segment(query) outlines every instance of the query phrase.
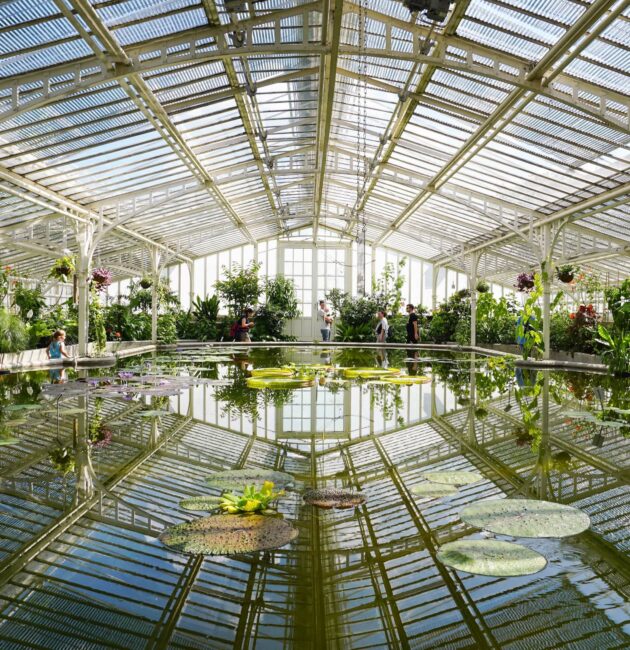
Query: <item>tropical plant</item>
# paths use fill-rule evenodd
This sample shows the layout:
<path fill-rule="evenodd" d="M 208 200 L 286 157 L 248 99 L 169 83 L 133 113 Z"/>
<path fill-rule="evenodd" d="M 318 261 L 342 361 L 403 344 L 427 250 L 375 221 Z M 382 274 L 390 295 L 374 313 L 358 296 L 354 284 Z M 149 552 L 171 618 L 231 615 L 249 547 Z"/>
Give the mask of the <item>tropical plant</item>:
<path fill-rule="evenodd" d="M 518 309 L 514 300 L 504 296 L 497 301 L 491 293 L 486 293 L 479 296 L 477 302 L 477 339 L 478 343 L 494 344 L 498 343 L 505 344 L 513 344 L 515 339 L 516 321 Z"/>
<path fill-rule="evenodd" d="M 402 292 L 402 288 L 404 285 L 404 278 L 402 271 L 406 265 L 406 258 L 401 258 L 396 269 L 392 263 L 385 264 L 381 277 L 373 281 L 371 299 L 378 305 L 377 309 L 381 309 L 389 316 L 393 316 L 399 313 L 403 303 Z"/>
<path fill-rule="evenodd" d="M 370 322 L 365 322 L 358 324 L 351 324 L 341 321 L 336 325 L 335 340 L 343 342 L 368 342 L 374 340 L 374 330 Z"/>
<path fill-rule="evenodd" d="M 214 296 L 202 298 L 198 296 L 193 300 L 189 312 L 184 312 L 178 315 L 178 319 L 177 328 L 180 338 L 190 338 L 205 341 L 212 341 L 217 339 L 217 322 L 220 303 L 218 298 L 215 294 Z"/>
<path fill-rule="evenodd" d="M 0 305 L 8 293 L 9 288 L 12 269 L 10 266 L 0 267 Z"/>
<path fill-rule="evenodd" d="M 56 259 L 49 273 L 49 277 L 65 282 L 68 282 L 69 278 L 76 272 L 75 257 L 67 255 Z"/>
<path fill-rule="evenodd" d="M 0 353 L 22 352 L 26 347 L 28 343 L 28 333 L 26 325 L 19 316 L 12 314 L 6 309 L 0 307 Z"/>
<path fill-rule="evenodd" d="M 564 264 L 556 267 L 556 275 L 559 280 L 564 283 L 570 283 L 573 281 L 576 274 L 579 270 L 579 267 L 571 264 Z"/>
<path fill-rule="evenodd" d="M 286 493 L 282 490 L 278 492 L 274 491 L 274 483 L 270 481 L 265 481 L 259 490 L 255 485 L 246 486 L 242 495 L 237 495 L 230 493 L 226 493 L 222 496 L 219 506 L 223 511 L 230 514 L 245 513 L 261 513 L 274 512 L 271 508 L 272 502 L 283 496 Z"/>
<path fill-rule="evenodd" d="M 112 272 L 103 267 L 92 270 L 91 280 L 92 287 L 99 292 L 104 291 L 107 287 L 111 285 L 113 278 Z"/>
<path fill-rule="evenodd" d="M 602 355 L 602 359 L 606 364 L 612 374 L 619 375 L 623 375 L 630 374 L 630 331 L 624 331 L 615 327 L 609 332 L 601 323 L 598 327 L 598 333 L 600 337 L 597 341 L 605 347 Z"/>
<path fill-rule="evenodd" d="M 31 322 L 38 319 L 41 313 L 42 309 L 47 305 L 42 292 L 40 286 L 35 287 L 31 289 L 26 288 L 22 283 L 17 283 L 13 295 L 13 304 L 18 308 L 21 318 L 26 322 Z"/>
<path fill-rule="evenodd" d="M 575 279 L 575 288 L 585 296 L 589 301 L 593 302 L 598 294 L 603 290 L 603 285 L 598 275 L 594 273 L 585 271 L 579 271 Z"/>
<path fill-rule="evenodd" d="M 482 294 L 486 294 L 490 291 L 490 287 L 489 283 L 484 280 L 480 280 L 477 284 L 476 287 L 477 292 Z"/>
<path fill-rule="evenodd" d="M 285 340 L 284 327 L 287 322 L 299 316 L 300 312 L 294 282 L 280 275 L 272 279 L 267 280 L 265 284 L 266 302 L 257 308 L 256 321 L 256 339 L 261 340 Z"/>
<path fill-rule="evenodd" d="M 251 262 L 248 266 L 244 267 L 236 263 L 230 268 L 223 266 L 222 271 L 225 278 L 216 282 L 215 287 L 219 296 L 229 311 L 232 317 L 238 318 L 247 307 L 253 307 L 257 304 L 262 291 L 261 282 L 258 275 L 261 265 L 257 262 Z"/>
<path fill-rule="evenodd" d="M 89 304 L 89 336 L 90 340 L 94 341 L 96 354 L 104 354 L 107 339 L 104 309 L 97 296 L 92 295 Z"/>
<path fill-rule="evenodd" d="M 587 305 L 581 305 L 576 312 L 569 314 L 570 323 L 567 334 L 568 334 L 564 349 L 571 351 L 579 351 L 589 353 L 594 352 L 594 348 L 596 341 L 598 316 L 592 304 Z"/>
<path fill-rule="evenodd" d="M 105 326 L 107 338 L 110 340 L 148 340 L 151 338 L 151 315 L 145 312 L 134 313 L 129 305 L 119 304 L 112 304 L 105 311 Z"/>
<path fill-rule="evenodd" d="M 540 274 L 534 274 L 534 288 L 529 295 L 523 306 L 522 311 L 517 320 L 516 325 L 516 331 L 517 339 L 522 347 L 522 354 L 524 359 L 528 359 L 532 355 L 541 357 L 543 344 L 542 323 L 542 311 L 539 301 L 543 294 L 543 289 L 542 280 Z"/>
<path fill-rule="evenodd" d="M 620 286 L 608 288 L 605 292 L 605 296 L 608 308 L 612 314 L 614 326 L 619 330 L 627 332 L 630 331 L 630 277 L 622 282 Z"/>
<path fill-rule="evenodd" d="M 177 335 L 176 318 L 174 314 L 170 313 L 166 313 L 158 315 L 157 326 L 157 337 L 160 342 L 168 344 L 173 343 L 177 341 Z"/>
<path fill-rule="evenodd" d="M 535 285 L 535 273 L 529 273 L 525 272 L 518 275 L 516 281 L 515 288 L 520 292 L 529 292 L 534 289 Z"/>

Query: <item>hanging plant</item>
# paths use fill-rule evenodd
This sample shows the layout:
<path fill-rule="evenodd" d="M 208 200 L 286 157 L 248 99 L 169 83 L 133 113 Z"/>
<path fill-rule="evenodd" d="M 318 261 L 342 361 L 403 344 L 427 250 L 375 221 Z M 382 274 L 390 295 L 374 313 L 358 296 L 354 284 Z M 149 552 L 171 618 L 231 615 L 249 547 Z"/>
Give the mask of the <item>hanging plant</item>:
<path fill-rule="evenodd" d="M 145 276 L 140 279 L 139 283 L 142 289 L 149 289 L 152 285 L 153 283 L 151 278 L 147 276 Z"/>
<path fill-rule="evenodd" d="M 525 273 L 518 274 L 516 281 L 515 287 L 518 291 L 523 292 L 530 292 L 534 288 L 535 284 L 534 273 Z"/>
<path fill-rule="evenodd" d="M 92 286 L 95 290 L 99 292 L 103 291 L 112 284 L 113 276 L 111 272 L 107 269 L 103 267 L 93 269 L 91 278 Z"/>
<path fill-rule="evenodd" d="M 477 284 L 476 289 L 478 293 L 487 293 L 490 291 L 490 287 L 489 283 L 484 280 L 480 280 Z"/>
<path fill-rule="evenodd" d="M 2 302 L 6 296 L 8 292 L 11 273 L 12 270 L 10 266 L 0 267 L 0 302 Z"/>
<path fill-rule="evenodd" d="M 74 257 L 70 256 L 69 255 L 56 259 L 49 273 L 49 277 L 65 282 L 74 274 L 76 269 Z"/>
<path fill-rule="evenodd" d="M 559 280 L 564 283 L 572 283 L 576 274 L 579 270 L 579 268 L 570 264 L 569 264 L 556 267 L 556 275 Z"/>

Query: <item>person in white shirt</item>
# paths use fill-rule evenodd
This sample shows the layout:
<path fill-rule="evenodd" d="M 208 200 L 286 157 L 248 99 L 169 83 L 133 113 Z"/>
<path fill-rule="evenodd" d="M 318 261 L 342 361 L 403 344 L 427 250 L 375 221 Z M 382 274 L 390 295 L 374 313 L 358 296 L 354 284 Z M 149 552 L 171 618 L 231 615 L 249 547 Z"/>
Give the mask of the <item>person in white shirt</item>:
<path fill-rule="evenodd" d="M 387 334 L 389 327 L 387 319 L 384 310 L 379 310 L 377 314 L 379 321 L 375 330 L 377 343 L 385 343 L 387 338 Z"/>
<path fill-rule="evenodd" d="M 331 327 L 333 320 L 330 314 L 330 311 L 326 304 L 325 300 L 320 300 L 319 303 L 318 316 L 317 316 L 323 341 L 325 342 L 330 341 L 331 331 Z"/>

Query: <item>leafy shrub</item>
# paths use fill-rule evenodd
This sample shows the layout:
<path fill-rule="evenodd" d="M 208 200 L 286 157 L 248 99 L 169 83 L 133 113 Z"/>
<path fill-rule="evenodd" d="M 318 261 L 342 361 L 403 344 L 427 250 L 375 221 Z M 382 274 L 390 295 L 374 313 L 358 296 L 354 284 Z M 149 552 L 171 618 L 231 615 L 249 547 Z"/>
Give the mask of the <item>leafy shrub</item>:
<path fill-rule="evenodd" d="M 28 333 L 26 325 L 19 316 L 12 314 L 4 308 L 0 308 L 0 353 L 5 353 L 20 352 L 26 349 L 28 342 Z"/>
<path fill-rule="evenodd" d="M 294 282 L 280 275 L 273 279 L 267 280 L 265 285 L 266 303 L 258 308 L 256 316 L 256 326 L 255 335 L 258 340 L 282 340 L 286 338 L 283 332 L 286 322 L 300 316 Z"/>
<path fill-rule="evenodd" d="M 17 283 L 13 296 L 13 303 L 18 308 L 20 317 L 26 322 L 30 322 L 38 319 L 41 313 L 42 309 L 46 306 L 46 302 L 39 286 L 31 289 L 26 288 L 22 283 Z"/>
<path fill-rule="evenodd" d="M 258 276 L 260 264 L 252 261 L 246 268 L 234 263 L 231 268 L 223 266 L 222 271 L 224 279 L 216 282 L 215 287 L 219 296 L 233 317 L 237 318 L 247 307 L 253 307 L 258 303 L 259 297 L 262 293 L 261 283 Z"/>
<path fill-rule="evenodd" d="M 177 341 L 177 331 L 175 314 L 170 313 L 160 314 L 157 321 L 157 337 L 160 342 L 168 344 L 173 343 Z"/>

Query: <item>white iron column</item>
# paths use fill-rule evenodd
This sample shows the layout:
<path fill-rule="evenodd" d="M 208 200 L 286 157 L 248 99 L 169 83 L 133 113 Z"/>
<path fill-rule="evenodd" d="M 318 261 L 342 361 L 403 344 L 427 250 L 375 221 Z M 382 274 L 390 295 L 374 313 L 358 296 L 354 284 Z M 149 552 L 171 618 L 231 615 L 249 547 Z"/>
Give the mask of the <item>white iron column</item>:
<path fill-rule="evenodd" d="M 477 278 L 479 255 L 477 252 L 471 254 L 471 269 L 469 277 L 471 297 L 471 314 L 470 337 L 470 342 L 471 346 L 476 346 L 477 316 Z"/>
<path fill-rule="evenodd" d="M 542 312 L 543 326 L 543 359 L 547 360 L 550 359 L 550 320 L 551 316 L 550 312 L 551 296 L 551 275 L 553 271 L 552 254 L 552 241 L 551 224 L 546 224 L 543 228 L 542 232 L 544 251 L 544 258 L 541 267 L 541 272 L 543 288 L 543 308 Z"/>
<path fill-rule="evenodd" d="M 187 267 L 189 275 L 189 308 L 192 308 L 193 301 L 195 297 L 195 284 L 194 267 L 194 263 L 191 261 L 187 262 Z"/>
<path fill-rule="evenodd" d="M 86 357 L 88 353 L 89 331 L 89 269 L 92 253 L 92 248 L 93 226 L 87 223 L 82 223 L 77 226 L 77 237 L 78 251 L 75 272 L 77 276 L 78 300 L 78 353 L 79 357 Z"/>
<path fill-rule="evenodd" d="M 151 248 L 151 263 L 152 279 L 151 290 L 152 294 L 151 311 L 151 340 L 153 344 L 157 344 L 158 307 L 158 290 L 160 278 L 159 264 L 160 262 L 160 253 L 157 248 Z"/>
<path fill-rule="evenodd" d="M 431 309 L 434 310 L 437 308 L 437 286 L 440 266 L 433 264 L 432 269 L 432 286 Z"/>

